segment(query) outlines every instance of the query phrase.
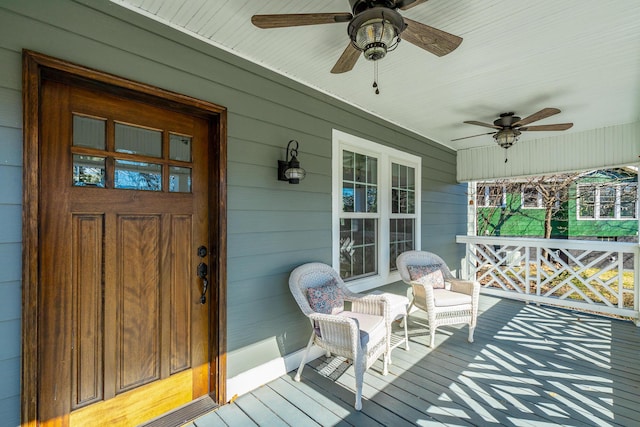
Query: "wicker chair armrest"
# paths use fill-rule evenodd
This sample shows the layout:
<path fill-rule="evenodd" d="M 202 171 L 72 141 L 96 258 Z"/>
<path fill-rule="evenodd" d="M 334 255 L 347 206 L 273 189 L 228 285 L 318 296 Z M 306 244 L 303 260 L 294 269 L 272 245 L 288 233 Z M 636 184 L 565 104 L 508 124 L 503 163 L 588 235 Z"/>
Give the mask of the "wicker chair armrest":
<path fill-rule="evenodd" d="M 421 308 L 428 311 L 428 312 L 434 309 L 435 305 L 433 285 L 425 284 L 415 281 L 411 281 L 410 283 L 412 287 L 414 303 L 417 307 Z"/>
<path fill-rule="evenodd" d="M 319 335 L 315 338 L 333 346 L 351 350 L 355 355 L 355 351 L 359 349 L 360 345 L 358 324 L 355 320 L 348 317 L 333 315 L 318 313 L 314 313 L 308 316 L 319 330 Z"/>
<path fill-rule="evenodd" d="M 478 281 L 455 280 L 449 280 L 448 282 L 451 286 L 451 291 L 455 292 L 462 293 L 476 297 L 479 293 L 480 289 L 480 285 Z"/>

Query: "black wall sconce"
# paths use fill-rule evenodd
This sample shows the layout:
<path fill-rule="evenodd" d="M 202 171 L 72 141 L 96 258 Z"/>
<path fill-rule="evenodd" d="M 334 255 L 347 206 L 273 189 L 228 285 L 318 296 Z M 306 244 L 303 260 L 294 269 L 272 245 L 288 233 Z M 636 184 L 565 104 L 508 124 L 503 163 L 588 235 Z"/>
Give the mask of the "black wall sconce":
<path fill-rule="evenodd" d="M 278 180 L 287 181 L 291 184 L 297 184 L 306 176 L 306 171 L 300 167 L 300 164 L 296 157 L 298 153 L 298 141 L 294 140 L 290 140 L 287 146 L 286 155 L 286 161 L 278 160 Z M 294 147 L 292 147 L 292 143 L 295 143 Z"/>

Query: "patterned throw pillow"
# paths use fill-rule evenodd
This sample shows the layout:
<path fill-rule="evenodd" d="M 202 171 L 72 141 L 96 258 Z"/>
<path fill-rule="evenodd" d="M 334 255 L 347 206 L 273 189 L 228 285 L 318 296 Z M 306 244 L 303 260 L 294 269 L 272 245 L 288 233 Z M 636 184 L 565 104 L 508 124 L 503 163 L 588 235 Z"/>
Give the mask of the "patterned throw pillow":
<path fill-rule="evenodd" d="M 319 313 L 328 314 L 335 314 L 344 310 L 344 295 L 342 291 L 336 284 L 336 280 L 333 278 L 323 285 L 307 289 L 307 297 L 312 310 Z"/>
<path fill-rule="evenodd" d="M 445 283 L 443 274 L 440 269 L 441 265 L 439 264 L 431 264 L 427 265 L 408 265 L 407 268 L 409 272 L 410 279 L 424 285 L 431 285 L 434 289 L 445 288 Z"/>

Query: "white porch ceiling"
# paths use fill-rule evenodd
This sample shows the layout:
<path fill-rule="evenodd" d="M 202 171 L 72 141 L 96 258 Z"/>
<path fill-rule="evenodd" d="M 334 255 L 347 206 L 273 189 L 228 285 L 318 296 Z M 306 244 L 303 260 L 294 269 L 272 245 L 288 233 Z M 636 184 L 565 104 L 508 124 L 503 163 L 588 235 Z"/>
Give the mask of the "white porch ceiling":
<path fill-rule="evenodd" d="M 599 0 L 432 0 L 401 13 L 406 17 L 462 37 L 463 43 L 449 55 L 440 58 L 405 41 L 379 62 L 380 95 L 375 95 L 372 88 L 373 64 L 361 57 L 352 71 L 336 75 L 329 72 L 348 43 L 345 23 L 274 29 L 258 29 L 250 23 L 253 14 L 350 12 L 349 0 L 110 0 L 115 3 L 145 15 L 291 78 L 456 150 L 495 145 L 490 135 L 450 142 L 456 138 L 490 132 L 491 129 L 461 123 L 467 119 L 491 123 L 500 113 L 512 111 L 523 118 L 545 107 L 557 107 L 563 112 L 533 124 L 573 122 L 574 126 L 564 134 L 640 121 L 640 0 L 603 1 Z M 553 136 L 557 132 L 526 132 L 518 144 L 529 140 Z"/>

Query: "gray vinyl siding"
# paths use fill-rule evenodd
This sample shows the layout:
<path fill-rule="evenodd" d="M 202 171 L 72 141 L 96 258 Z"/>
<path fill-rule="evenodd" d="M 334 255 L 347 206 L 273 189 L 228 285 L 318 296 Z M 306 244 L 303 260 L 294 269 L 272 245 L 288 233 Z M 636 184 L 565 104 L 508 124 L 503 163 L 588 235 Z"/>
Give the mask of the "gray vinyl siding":
<path fill-rule="evenodd" d="M 0 420 L 2 425 L 14 426 L 19 424 L 20 393 L 21 315 L 21 250 L 22 148 L 21 124 L 22 118 L 20 61 L 20 54 L 1 48 L 0 53 L 0 274 Z"/>
<path fill-rule="evenodd" d="M 299 264 L 311 261 L 331 262 L 331 135 L 334 128 L 423 157 L 422 247 L 438 252 L 454 264 L 463 251 L 455 243 L 455 234 L 465 234 L 466 214 L 465 186 L 457 185 L 455 152 L 269 71 L 102 0 L 3 0 L 0 4 L 0 183 L 0 388 L 0 417 L 7 426 L 19 423 L 20 320 L 22 156 L 21 49 L 28 49 L 225 106 L 228 110 L 228 378 L 305 346 L 309 327 L 288 291 L 288 273 Z M 309 176 L 297 186 L 276 180 L 276 160 L 285 158 L 285 147 L 290 138 L 300 141 L 299 159 Z"/>

